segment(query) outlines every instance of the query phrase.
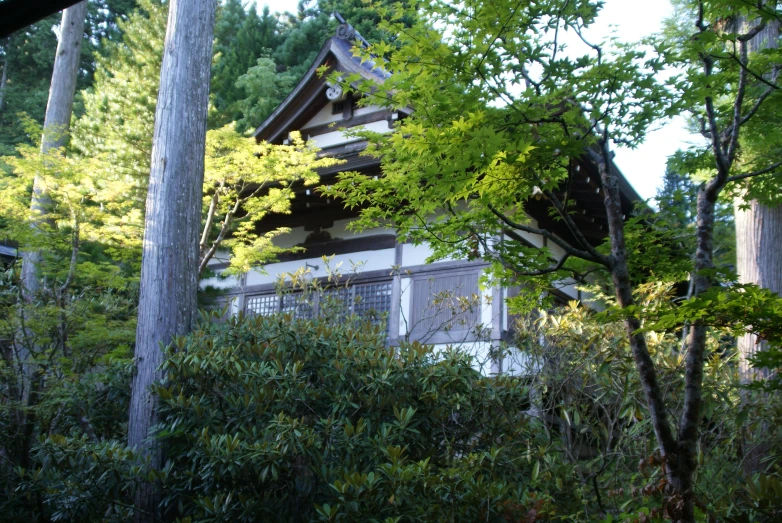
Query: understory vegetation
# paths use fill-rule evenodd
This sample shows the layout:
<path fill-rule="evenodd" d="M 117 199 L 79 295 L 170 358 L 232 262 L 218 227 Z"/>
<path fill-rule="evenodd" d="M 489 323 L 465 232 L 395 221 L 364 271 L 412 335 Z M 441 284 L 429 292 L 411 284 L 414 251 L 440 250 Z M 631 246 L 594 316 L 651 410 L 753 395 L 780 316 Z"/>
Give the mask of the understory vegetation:
<path fill-rule="evenodd" d="M 48 385 L 47 399 L 33 408 L 37 421 L 28 464 L 4 468 L 2 508 L 5 520 L 126 521 L 131 515 L 133 493 L 141 482 L 153 481 L 162 494 L 164 518 L 185 521 L 658 521 L 666 518 L 665 474 L 648 417 L 640 406 L 641 386 L 630 370 L 633 365 L 621 322 L 608 322 L 575 303 L 521 321 L 518 344 L 528 355 L 525 376 L 486 376 L 477 371 L 472 357 L 457 349 L 439 352 L 415 342 L 388 348 L 384 326 L 354 318 L 297 320 L 285 315 L 221 317 L 224 311 L 203 312 L 200 324 L 189 336 L 176 339 L 165 351 L 166 380 L 153 388 L 161 400 L 160 423 L 154 428 L 156 444 L 165 448 L 166 468 L 155 471 L 123 442 L 130 376 L 128 359 L 105 359 L 87 372 Z M 778 464 L 782 411 L 777 392 L 752 391 L 739 385 L 735 354 L 723 338 L 714 337 L 705 381 L 704 427 L 697 480 L 699 513 L 705 521 L 773 521 L 782 515 L 782 485 Z M 674 333 L 648 333 L 663 386 L 672 399 L 680 396 L 680 338 Z M 12 403 L 5 396 L 2 409 L 4 459 L 13 458 L 23 435 L 13 430 Z M 750 445 L 764 448 L 762 474 L 747 475 L 743 472 Z M 648 289 L 647 300 L 664 300 L 666 289 Z"/>
<path fill-rule="evenodd" d="M 303 0 L 295 13 L 276 13 L 239 0 L 214 1 L 215 26 L 176 0 L 88 0 L 82 32 L 51 16 L 0 41 L 0 521 L 225 522 L 281 521 L 458 522 L 782 522 L 782 229 L 782 89 L 781 2 L 774 0 L 674 0 L 676 12 L 660 32 L 634 44 L 587 36 L 604 4 L 596 0 L 482 1 Z M 339 23 L 335 10 L 361 35 L 352 57 L 363 74 L 320 69 L 301 115 L 377 117 L 381 134 L 336 121 L 280 134 L 280 145 L 249 137 L 297 85 Z M 642 202 L 613 163 L 614 148 L 639 146 L 650 132 L 683 113 L 696 140 L 669 158 L 657 198 Z M 363 288 L 383 284 L 381 314 L 324 261 L 327 278 L 313 279 L 307 246 L 363 249 L 373 235 L 347 237 L 366 229 L 383 230 L 389 273 L 365 275 Z M 184 13 L 199 24 L 201 70 L 162 80 L 171 21 Z M 163 89 L 194 83 L 204 102 L 173 96 L 204 132 L 187 141 L 179 131 L 196 132 L 181 114 L 170 116 L 169 144 L 191 145 L 184 164 L 158 155 L 156 115 L 169 110 Z M 427 262 L 471 262 L 470 284 L 430 284 L 427 304 L 423 281 L 436 271 L 392 265 L 408 246 L 429 248 Z M 252 312 L 229 286 L 258 299 L 276 300 L 263 284 L 248 290 L 244 276 L 284 257 L 305 266 L 297 273 L 280 275 L 276 305 Z M 57 38 L 84 42 L 70 69 L 71 95 L 56 82 Z M 341 165 L 367 165 L 353 157 L 363 140 L 379 171 L 338 172 Z M 322 152 L 310 137 L 343 131 L 347 141 Z M 47 95 L 56 91 L 69 110 L 48 122 Z M 169 257 L 143 281 L 142 267 L 158 250 Z M 422 343 L 459 332 L 464 346 Z M 173 179 L 166 165 L 188 165 L 167 191 L 156 189 Z M 302 244 L 283 239 L 292 226 L 308 234 Z M 270 314 L 294 302 L 309 314 Z M 384 314 L 394 315 L 399 332 L 390 333 Z M 418 281 L 420 318 L 412 313 Z M 351 216 L 347 232 L 333 225 Z M 566 303 L 565 287 L 581 300 Z"/>

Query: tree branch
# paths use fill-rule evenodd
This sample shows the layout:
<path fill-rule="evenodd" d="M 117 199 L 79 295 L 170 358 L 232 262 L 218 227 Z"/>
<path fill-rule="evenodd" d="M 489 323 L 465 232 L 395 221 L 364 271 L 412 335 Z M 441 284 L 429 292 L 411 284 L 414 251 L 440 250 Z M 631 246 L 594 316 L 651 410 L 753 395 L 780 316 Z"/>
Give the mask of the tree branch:
<path fill-rule="evenodd" d="M 572 233 L 580 245 L 597 260 L 602 260 L 603 265 L 609 262 L 608 258 L 600 253 L 591 245 L 575 223 L 572 218 L 564 207 L 559 201 L 555 194 L 551 191 L 548 190 L 543 193 L 549 200 L 563 219 L 571 233 Z"/>
<path fill-rule="evenodd" d="M 744 70 L 755 79 L 764 84 L 775 90 L 779 90 L 780 86 L 777 85 L 764 78 L 753 71 L 749 69 L 743 64 L 741 62 L 739 58 L 735 56 L 732 52 L 729 56 L 738 63 L 742 70 Z"/>
<path fill-rule="evenodd" d="M 733 106 L 733 115 L 732 132 L 730 133 L 728 150 L 726 159 L 728 168 L 733 164 L 738 146 L 738 142 L 739 130 L 742 118 L 741 111 L 746 90 L 747 80 L 747 71 L 746 67 L 742 67 L 740 71 L 737 91 Z M 747 54 L 748 53 L 746 41 L 741 40 L 739 44 L 740 60 L 746 66 L 748 61 Z"/>
<path fill-rule="evenodd" d="M 219 202 L 219 193 L 223 188 L 226 180 L 222 180 L 219 187 L 215 189 L 210 205 L 199 245 L 199 249 L 203 254 L 212 225 L 216 211 L 217 206 Z"/>
<path fill-rule="evenodd" d="M 765 168 L 755 171 L 749 173 L 745 173 L 731 176 L 727 178 L 726 183 L 734 182 L 737 181 L 769 173 L 774 171 L 782 167 L 782 161 L 779 161 Z"/>
<path fill-rule="evenodd" d="M 519 276 L 540 276 L 557 272 L 562 269 L 566 261 L 571 255 L 567 252 L 555 265 L 544 268 L 531 271 L 521 271 L 511 265 L 505 260 L 503 255 L 500 253 L 491 249 L 483 236 L 479 234 L 471 227 L 468 228 L 483 246 L 486 253 L 497 260 L 508 270 Z"/>
<path fill-rule="evenodd" d="M 68 275 L 59 290 L 59 297 L 61 297 L 71 284 L 74 278 L 76 269 L 80 242 L 80 223 L 77 212 L 73 211 L 74 229 L 72 233 L 72 249 Z"/>
<path fill-rule="evenodd" d="M 199 264 L 198 273 L 200 276 L 226 236 L 232 222 L 233 217 L 239 209 L 240 206 L 243 199 L 237 197 L 233 208 L 227 211 L 217 238 L 213 242 L 209 250 L 204 255 Z"/>
<path fill-rule="evenodd" d="M 488 205 L 489 210 L 499 218 L 504 223 L 508 226 L 514 229 L 532 234 L 536 234 L 548 239 L 563 249 L 567 253 L 573 256 L 609 267 L 610 265 L 610 260 L 603 256 L 599 258 L 594 258 L 589 252 L 578 249 L 572 246 L 567 242 L 556 235 L 547 230 L 533 227 L 521 224 L 512 220 L 499 211 L 492 205 Z"/>

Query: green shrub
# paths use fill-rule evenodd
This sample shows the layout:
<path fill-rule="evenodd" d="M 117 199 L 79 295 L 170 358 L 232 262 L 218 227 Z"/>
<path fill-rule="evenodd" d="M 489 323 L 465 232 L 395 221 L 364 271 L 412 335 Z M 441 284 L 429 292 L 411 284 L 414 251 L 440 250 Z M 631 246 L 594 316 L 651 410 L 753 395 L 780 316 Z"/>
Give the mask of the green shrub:
<path fill-rule="evenodd" d="M 415 343 L 387 348 L 383 330 L 366 322 L 294 321 L 285 316 L 240 316 L 223 323 L 204 323 L 188 337 L 179 339 L 166 351 L 167 383 L 156 387 L 161 400 L 159 436 L 170 459 L 163 482 L 167 507 L 182 517 L 203 521 L 297 521 L 308 520 L 385 521 L 499 521 L 542 518 L 551 507 L 545 495 L 536 491 L 538 450 L 526 413 L 529 390 L 521 379 L 509 377 L 484 377 L 472 367 L 471 357 L 453 350 L 434 355 L 431 348 Z"/>

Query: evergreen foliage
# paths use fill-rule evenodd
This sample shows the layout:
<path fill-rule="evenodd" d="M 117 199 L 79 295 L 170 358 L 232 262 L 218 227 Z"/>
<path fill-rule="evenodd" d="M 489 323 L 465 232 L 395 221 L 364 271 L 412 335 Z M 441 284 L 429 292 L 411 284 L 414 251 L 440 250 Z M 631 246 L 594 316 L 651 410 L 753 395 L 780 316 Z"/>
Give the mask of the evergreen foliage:
<path fill-rule="evenodd" d="M 255 90 L 256 85 L 241 84 L 238 79 L 256 65 L 262 57 L 278 47 L 281 36 L 277 16 L 271 14 L 267 5 L 259 17 L 254 5 L 249 4 L 249 10 L 245 11 L 239 0 L 229 0 L 219 8 L 215 30 L 214 63 L 212 69 L 212 106 L 210 110 L 210 126 L 221 127 L 230 122 L 250 118 L 241 102 L 249 97 L 262 97 L 267 96 Z M 274 106 L 286 96 L 292 86 L 277 81 L 265 89 L 275 89 Z M 262 119 L 254 121 L 247 127 L 256 126 L 267 116 L 269 112 L 254 116 Z M 272 63 L 272 72 L 277 73 L 276 68 Z"/>
<path fill-rule="evenodd" d="M 52 15 L 0 41 L 0 65 L 7 76 L 0 106 L 0 155 L 13 154 L 15 145 L 21 143 L 31 143 L 31 138 L 26 135 L 23 120 L 18 117 L 20 113 L 26 114 L 42 125 L 47 101 L 57 40 L 55 32 L 61 17 L 57 15 Z M 115 20 L 125 17 L 136 5 L 136 0 L 99 0 L 89 2 L 87 18 L 85 22 L 85 41 L 81 51 L 81 68 L 78 85 L 79 90 L 91 85 L 98 58 L 106 52 L 106 43 L 115 42 L 119 39 L 121 30 Z M 77 114 L 82 110 L 77 102 L 75 109 Z"/>
<path fill-rule="evenodd" d="M 143 210 L 149 173 L 155 110 L 167 16 L 167 7 L 156 0 L 141 0 L 138 8 L 118 24 L 122 34 L 121 41 L 105 43 L 104 56 L 99 56 L 94 85 L 82 93 L 84 113 L 75 123 L 72 133 L 72 146 L 81 156 L 97 160 L 93 176 L 96 192 L 94 199 L 104 212 L 103 242 L 117 249 L 113 251 L 115 258 L 139 261 L 142 231 Z"/>
<path fill-rule="evenodd" d="M 438 355 L 418 343 L 387 348 L 384 329 L 356 321 L 291 321 L 289 317 L 236 317 L 223 324 L 205 324 L 186 339 L 179 340 L 167 352 L 168 381 L 156 389 L 163 403 L 159 435 L 175 457 L 164 481 L 169 486 L 167 504 L 195 520 L 251 521 L 354 520 L 394 521 L 407 518 L 437 521 L 498 519 L 510 512 L 508 506 L 534 505 L 532 462 L 522 457 L 536 441 L 524 412 L 528 398 L 525 383 L 510 377 L 487 378 L 473 368 L 469 357 L 454 350 Z"/>
<path fill-rule="evenodd" d="M 248 69 L 246 73 L 238 78 L 235 85 L 239 89 L 248 94 L 236 104 L 242 116 L 236 122 L 236 130 L 241 133 L 253 130 L 269 116 L 296 84 L 297 80 L 295 73 L 288 71 L 279 71 L 273 59 L 267 56 L 263 56 L 257 60 L 256 64 Z"/>

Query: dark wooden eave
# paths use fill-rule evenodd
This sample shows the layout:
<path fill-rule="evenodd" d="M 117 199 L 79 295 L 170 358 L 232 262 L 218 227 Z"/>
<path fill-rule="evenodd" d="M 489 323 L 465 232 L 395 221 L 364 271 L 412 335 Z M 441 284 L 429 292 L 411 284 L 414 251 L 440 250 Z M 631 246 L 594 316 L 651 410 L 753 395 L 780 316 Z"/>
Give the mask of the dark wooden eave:
<path fill-rule="evenodd" d="M 78 3 L 81 0 L 3 0 L 0 4 L 0 39 L 4 38 L 19 30 L 23 29 L 36 22 Z"/>
<path fill-rule="evenodd" d="M 360 58 L 353 55 L 354 42 L 332 36 L 325 43 L 310 67 L 293 90 L 274 111 L 252 134 L 259 141 L 266 141 L 272 143 L 281 143 L 291 130 L 300 130 L 319 111 L 329 103 L 325 95 L 327 75 L 320 76 L 317 71 L 325 65 L 329 72 L 335 71 L 347 74 L 358 74 L 364 79 L 382 83 L 389 75 L 373 61 L 362 62 Z"/>
<path fill-rule="evenodd" d="M 350 38 L 335 36 L 328 39 L 308 70 L 293 90 L 264 122 L 254 132 L 255 140 L 281 144 L 292 130 L 301 130 L 306 135 L 315 136 L 336 130 L 387 119 L 392 122 L 392 113 L 383 110 L 360 117 L 354 117 L 348 107 L 353 101 L 346 97 L 346 117 L 331 124 L 307 126 L 309 121 L 330 102 L 326 97 L 327 75 L 319 75 L 318 70 L 324 65 L 329 72 L 358 74 L 365 79 L 382 84 L 389 75 L 373 61 L 363 61 L 353 54 L 354 45 L 368 45 L 339 15 L 334 14 Z M 585 237 L 595 245 L 603 242 L 607 234 L 607 224 L 603 192 L 597 167 L 586 154 L 573 162 L 570 181 L 567 188 L 556 191 L 563 198 L 573 202 L 571 217 Z M 347 210 L 338 202 L 324 198 L 315 188 L 296 188 L 290 215 L 268 215 L 259 226 L 265 230 L 282 226 L 292 227 L 314 223 L 326 223 L 357 216 L 359 209 Z M 354 141 L 324 148 L 322 154 L 346 160 L 346 163 L 319 170 L 322 185 L 328 185 L 340 171 L 359 171 L 371 176 L 382 175 L 379 158 L 362 155 L 366 143 Z M 524 208 L 540 225 L 570 240 L 572 236 L 564 223 L 552 215 L 550 205 L 544 200 L 529 199 Z M 611 167 L 618 175 L 623 211 L 627 216 L 642 199 L 612 163 Z M 399 117 L 408 117 L 412 110 L 399 110 Z"/>

